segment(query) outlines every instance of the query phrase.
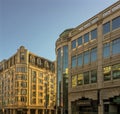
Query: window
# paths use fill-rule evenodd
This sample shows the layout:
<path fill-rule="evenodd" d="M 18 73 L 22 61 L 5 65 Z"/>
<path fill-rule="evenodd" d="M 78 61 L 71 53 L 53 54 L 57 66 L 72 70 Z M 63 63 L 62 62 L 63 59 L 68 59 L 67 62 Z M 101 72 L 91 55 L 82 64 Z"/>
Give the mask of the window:
<path fill-rule="evenodd" d="M 84 72 L 84 84 L 89 84 L 89 72 Z"/>
<path fill-rule="evenodd" d="M 73 40 L 72 43 L 72 49 L 76 48 L 76 40 Z"/>
<path fill-rule="evenodd" d="M 21 73 L 27 72 L 27 68 L 25 67 L 17 67 L 16 70 L 16 72 L 23 72 Z"/>
<path fill-rule="evenodd" d="M 32 74 L 32 82 L 34 82 L 35 84 L 36 80 L 36 71 L 33 71 Z"/>
<path fill-rule="evenodd" d="M 26 89 L 22 89 L 21 92 L 22 95 L 26 95 L 27 94 L 27 90 Z"/>
<path fill-rule="evenodd" d="M 27 86 L 27 82 L 21 82 L 21 87 L 26 88 Z"/>
<path fill-rule="evenodd" d="M 106 43 L 105 45 L 104 43 L 103 50 L 103 57 L 105 57 L 105 58 L 110 56 L 110 43 Z"/>
<path fill-rule="evenodd" d="M 96 61 L 97 57 L 97 48 L 93 48 L 91 51 L 91 62 L 92 62 Z"/>
<path fill-rule="evenodd" d="M 27 76 L 26 75 L 22 75 L 21 78 L 23 80 L 27 80 Z"/>
<path fill-rule="evenodd" d="M 120 27 L 120 16 L 112 20 L 112 30 L 116 29 Z"/>
<path fill-rule="evenodd" d="M 83 83 L 83 74 L 78 74 L 77 85 L 82 85 Z"/>
<path fill-rule="evenodd" d="M 85 51 L 87 52 L 84 52 L 84 64 L 88 64 L 90 60 L 89 53 L 89 51 Z"/>
<path fill-rule="evenodd" d="M 43 93 L 39 92 L 38 95 L 39 97 L 43 97 Z"/>
<path fill-rule="evenodd" d="M 120 53 L 120 38 L 113 40 L 112 43 L 112 54 L 116 54 Z"/>
<path fill-rule="evenodd" d="M 110 22 L 106 22 L 108 23 L 103 24 L 103 34 L 105 34 L 109 32 L 110 32 Z"/>
<path fill-rule="evenodd" d="M 32 95 L 34 97 L 36 97 L 36 92 L 33 92 Z"/>
<path fill-rule="evenodd" d="M 73 76 L 72 77 L 72 87 L 78 86 L 77 85 L 77 75 Z"/>
<path fill-rule="evenodd" d="M 104 81 L 110 80 L 111 78 L 111 66 L 107 66 L 109 67 L 104 67 L 103 69 Z"/>
<path fill-rule="evenodd" d="M 79 37 L 77 41 L 78 41 L 78 46 L 82 45 L 82 37 Z"/>
<path fill-rule="evenodd" d="M 78 66 L 82 66 L 83 62 L 83 55 L 81 54 L 79 54 L 77 58 L 78 64 Z"/>
<path fill-rule="evenodd" d="M 39 74 L 40 79 L 41 78 L 43 78 L 43 73 L 41 71 Z"/>
<path fill-rule="evenodd" d="M 21 96 L 21 102 L 26 102 L 27 100 L 27 98 L 23 96 Z"/>
<path fill-rule="evenodd" d="M 43 90 L 43 86 L 39 86 L 39 90 Z"/>
<path fill-rule="evenodd" d="M 95 29 L 91 31 L 91 40 L 92 40 L 97 38 L 97 29 Z"/>
<path fill-rule="evenodd" d="M 91 83 L 96 83 L 97 81 L 97 70 L 92 70 L 91 73 Z"/>
<path fill-rule="evenodd" d="M 119 79 L 120 77 L 120 64 L 118 64 L 113 66 L 112 67 L 112 73 L 113 79 Z"/>
<path fill-rule="evenodd" d="M 25 55 L 22 51 L 20 54 L 20 60 L 23 61 L 25 60 Z"/>
<path fill-rule="evenodd" d="M 72 68 L 76 67 L 76 56 L 73 56 L 72 59 Z"/>
<path fill-rule="evenodd" d="M 32 104 L 36 104 L 36 99 L 34 99 L 36 98 L 32 99 Z"/>
<path fill-rule="evenodd" d="M 63 46 L 63 70 L 65 73 L 65 69 L 68 68 L 68 45 L 64 45 L 66 46 Z"/>
<path fill-rule="evenodd" d="M 43 84 L 43 80 L 42 79 L 38 79 L 38 83 L 41 84 Z"/>
<path fill-rule="evenodd" d="M 84 43 L 89 42 L 89 33 L 88 33 L 84 35 Z"/>
<path fill-rule="evenodd" d="M 36 85 L 32 85 L 32 89 L 35 90 L 36 90 Z"/>
<path fill-rule="evenodd" d="M 38 100 L 39 104 L 43 103 L 43 101 L 44 100 L 40 99 Z"/>

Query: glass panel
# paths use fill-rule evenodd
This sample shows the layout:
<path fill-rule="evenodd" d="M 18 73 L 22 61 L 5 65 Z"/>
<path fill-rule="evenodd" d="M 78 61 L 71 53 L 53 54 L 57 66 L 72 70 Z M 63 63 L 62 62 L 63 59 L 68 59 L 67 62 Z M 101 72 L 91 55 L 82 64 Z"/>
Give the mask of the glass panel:
<path fill-rule="evenodd" d="M 83 83 L 83 74 L 78 74 L 77 84 L 80 85 L 84 84 Z"/>
<path fill-rule="evenodd" d="M 120 53 L 120 38 L 113 40 L 112 43 L 112 54 L 116 54 Z"/>
<path fill-rule="evenodd" d="M 95 29 L 91 31 L 91 40 L 97 38 L 97 29 Z"/>
<path fill-rule="evenodd" d="M 104 81 L 110 80 L 111 78 L 111 66 L 110 66 L 103 68 Z"/>
<path fill-rule="evenodd" d="M 83 56 L 84 55 L 80 54 L 78 56 L 78 66 L 82 66 L 83 62 Z"/>
<path fill-rule="evenodd" d="M 72 87 L 78 86 L 77 85 L 77 75 L 73 76 L 72 77 Z"/>
<path fill-rule="evenodd" d="M 109 57 L 110 55 L 110 43 L 106 43 L 105 45 L 104 43 L 103 50 L 103 57 Z"/>
<path fill-rule="evenodd" d="M 60 95 L 61 91 L 61 80 L 62 76 L 60 75 L 62 75 L 61 64 L 61 49 L 60 47 L 57 51 L 57 76 L 58 74 L 57 83 L 58 81 L 57 86 L 57 92 L 58 90 L 57 95 L 57 99 L 58 97 L 57 101 L 57 105 L 60 106 L 61 102 L 61 93 Z"/>
<path fill-rule="evenodd" d="M 89 72 L 85 72 L 84 75 L 84 84 L 89 84 Z"/>
<path fill-rule="evenodd" d="M 68 45 L 67 45 L 63 47 L 63 70 L 65 73 L 66 68 L 68 68 Z"/>
<path fill-rule="evenodd" d="M 91 51 L 91 62 L 96 61 L 97 57 L 97 48 L 93 48 Z"/>
<path fill-rule="evenodd" d="M 96 83 L 97 81 L 97 70 L 92 70 L 91 73 L 91 83 Z"/>
<path fill-rule="evenodd" d="M 84 43 L 89 42 L 89 33 L 88 33 L 84 35 Z"/>
<path fill-rule="evenodd" d="M 76 67 L 76 56 L 73 56 L 72 59 L 72 68 Z"/>
<path fill-rule="evenodd" d="M 120 16 L 112 20 L 112 30 L 113 30 L 120 27 Z"/>
<path fill-rule="evenodd" d="M 110 22 L 106 22 L 108 23 L 103 24 L 103 34 L 105 34 L 109 32 L 110 32 Z"/>
<path fill-rule="evenodd" d="M 120 77 L 120 64 L 118 64 L 113 66 L 112 67 L 112 73 L 113 79 L 119 79 Z"/>
<path fill-rule="evenodd" d="M 73 40 L 72 43 L 72 49 L 76 48 L 76 40 Z"/>
<path fill-rule="evenodd" d="M 78 41 L 78 46 L 81 45 L 82 45 L 82 37 L 79 37 L 77 41 Z"/>
<path fill-rule="evenodd" d="M 88 64 L 90 62 L 90 58 L 89 51 L 85 51 L 87 52 L 84 52 L 84 64 Z"/>

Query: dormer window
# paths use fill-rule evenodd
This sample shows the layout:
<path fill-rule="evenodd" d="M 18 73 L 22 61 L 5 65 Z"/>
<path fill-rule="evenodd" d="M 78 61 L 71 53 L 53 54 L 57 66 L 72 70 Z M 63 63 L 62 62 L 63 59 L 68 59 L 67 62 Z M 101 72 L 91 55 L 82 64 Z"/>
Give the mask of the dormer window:
<path fill-rule="evenodd" d="M 22 52 L 20 55 L 20 60 L 23 61 L 25 60 L 25 54 Z"/>

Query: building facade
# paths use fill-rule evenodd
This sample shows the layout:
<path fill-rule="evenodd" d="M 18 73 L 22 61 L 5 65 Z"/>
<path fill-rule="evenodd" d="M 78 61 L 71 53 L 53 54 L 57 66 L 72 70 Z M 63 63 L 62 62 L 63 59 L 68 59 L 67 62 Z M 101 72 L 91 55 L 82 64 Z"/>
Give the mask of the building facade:
<path fill-rule="evenodd" d="M 65 106 L 65 97 L 68 99 L 68 113 L 70 114 L 111 114 L 109 113 L 120 114 L 120 1 L 119 1 L 104 10 L 75 28 L 65 30 L 56 41 L 56 54 L 57 58 L 56 63 L 57 61 L 56 68 L 57 80 L 58 84 L 57 89 L 58 93 L 57 94 L 57 101 L 58 109 L 59 111 L 59 106 L 63 114 L 66 114 L 67 112 L 64 112 Z M 63 49 L 67 47 L 67 52 Z M 66 79 L 64 82 L 64 78 Z"/>
<path fill-rule="evenodd" d="M 56 83 L 55 66 L 55 62 L 53 62 L 42 57 L 40 57 L 30 52 L 23 46 L 21 46 L 13 56 L 6 60 L 1 61 L 0 64 L 0 114 L 48 114 L 53 114 L 55 113 L 56 95 Z"/>

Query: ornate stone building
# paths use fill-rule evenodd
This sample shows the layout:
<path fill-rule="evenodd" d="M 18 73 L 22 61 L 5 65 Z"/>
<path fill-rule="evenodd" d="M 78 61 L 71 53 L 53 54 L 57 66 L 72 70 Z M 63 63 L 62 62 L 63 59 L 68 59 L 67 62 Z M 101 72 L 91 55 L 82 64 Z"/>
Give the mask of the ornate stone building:
<path fill-rule="evenodd" d="M 57 80 L 58 84 L 57 89 L 58 90 L 57 99 L 58 111 L 61 110 L 63 114 L 67 114 L 67 107 L 69 114 L 111 114 L 109 113 L 120 114 L 120 1 L 119 1 L 107 8 L 88 20 L 81 24 L 75 28 L 65 30 L 60 36 L 56 42 L 56 50 L 57 62 L 56 66 Z M 64 104 L 66 103 L 64 99 L 68 99 L 68 107 Z M 64 86 L 65 90 L 66 93 L 64 93 Z"/>
<path fill-rule="evenodd" d="M 50 61 L 42 57 L 40 57 L 28 51 L 25 47 L 21 46 L 13 56 L 6 60 L 1 61 L 0 64 L 0 107 L 1 111 L 0 114 L 48 114 L 53 114 L 55 113 L 55 109 L 54 109 L 56 102 L 56 83 L 55 66 L 55 62 Z"/>

